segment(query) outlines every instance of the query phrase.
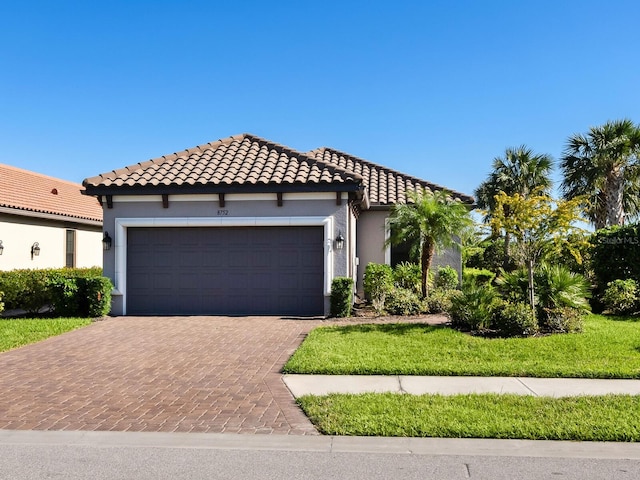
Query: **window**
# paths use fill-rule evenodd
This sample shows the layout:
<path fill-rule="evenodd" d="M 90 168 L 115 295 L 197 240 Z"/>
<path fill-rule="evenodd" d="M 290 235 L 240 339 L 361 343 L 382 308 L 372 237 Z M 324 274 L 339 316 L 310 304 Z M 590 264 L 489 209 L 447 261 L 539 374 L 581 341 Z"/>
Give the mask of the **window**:
<path fill-rule="evenodd" d="M 66 244 L 65 251 L 66 253 L 65 266 L 71 268 L 75 267 L 75 252 L 76 234 L 76 230 L 66 230 Z"/>
<path fill-rule="evenodd" d="M 408 262 L 419 263 L 419 258 L 411 258 L 409 244 L 404 242 L 397 245 L 389 245 L 387 248 L 385 258 L 385 263 L 386 263 L 393 267 L 397 265 L 402 262 Z M 389 219 L 387 219 L 386 222 L 385 227 L 387 231 L 387 237 L 389 234 L 390 228 Z"/>
<path fill-rule="evenodd" d="M 409 245 L 406 243 L 401 243 L 400 245 L 391 245 L 391 257 L 390 266 L 394 267 L 402 262 L 409 262 L 418 263 L 420 259 L 411 258 Z"/>

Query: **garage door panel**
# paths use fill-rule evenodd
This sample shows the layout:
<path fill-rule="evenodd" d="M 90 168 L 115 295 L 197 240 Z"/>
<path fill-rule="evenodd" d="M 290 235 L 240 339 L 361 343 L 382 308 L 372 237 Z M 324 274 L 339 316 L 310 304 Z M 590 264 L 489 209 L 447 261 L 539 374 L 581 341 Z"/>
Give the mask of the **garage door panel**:
<path fill-rule="evenodd" d="M 153 289 L 157 290 L 161 289 L 166 291 L 170 291 L 180 284 L 176 280 L 175 276 L 165 271 L 160 271 L 156 270 L 152 271 L 150 276 L 152 280 L 150 283 L 153 287 Z"/>
<path fill-rule="evenodd" d="M 294 251 L 281 251 L 278 257 L 277 267 L 290 268 L 297 268 L 301 266 L 298 257 Z"/>
<path fill-rule="evenodd" d="M 303 275 L 305 274 L 298 276 L 298 286 L 300 289 L 305 290 L 314 289 L 316 284 L 316 280 L 313 276 L 309 275 Z"/>
<path fill-rule="evenodd" d="M 220 267 L 224 266 L 224 255 L 219 250 L 213 251 L 205 250 L 202 251 L 200 256 L 196 255 L 196 257 L 199 261 L 198 266 L 206 270 L 213 270 Z"/>
<path fill-rule="evenodd" d="M 129 314 L 275 314 L 318 315 L 323 313 L 323 268 L 324 260 L 322 227 L 271 227 L 203 228 L 189 227 L 185 228 L 132 228 L 128 229 L 127 268 L 127 310 Z"/>
<path fill-rule="evenodd" d="M 246 250 L 239 250 L 235 249 L 229 251 L 228 256 L 228 267 L 237 269 L 248 268 L 249 264 Z"/>
<path fill-rule="evenodd" d="M 299 258 L 299 262 L 300 266 L 305 267 L 303 268 L 313 269 L 318 267 L 317 261 L 313 257 L 317 255 L 319 256 L 323 256 L 324 252 L 323 248 L 319 248 L 318 250 L 311 252 L 312 254 L 308 256 L 303 255 Z"/>
<path fill-rule="evenodd" d="M 184 251 L 179 254 L 180 263 L 186 267 L 199 268 L 203 263 L 207 263 L 206 252 L 199 253 L 196 249 L 191 251 Z"/>

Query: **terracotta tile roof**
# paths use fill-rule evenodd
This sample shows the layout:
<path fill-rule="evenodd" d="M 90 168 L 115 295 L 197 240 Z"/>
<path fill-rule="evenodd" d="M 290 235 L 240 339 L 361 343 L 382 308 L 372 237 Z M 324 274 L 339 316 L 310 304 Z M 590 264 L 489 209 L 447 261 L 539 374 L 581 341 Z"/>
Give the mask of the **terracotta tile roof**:
<path fill-rule="evenodd" d="M 127 167 L 87 179 L 83 183 L 90 193 L 99 194 L 107 189 L 133 187 L 176 187 L 197 186 L 282 185 L 334 184 L 347 184 L 360 185 L 363 180 L 360 176 L 335 165 L 311 158 L 305 154 L 250 134 L 241 134 Z"/>
<path fill-rule="evenodd" d="M 245 133 L 130 166 L 87 179 L 83 182 L 88 194 L 96 195 L 109 194 L 130 189 L 151 188 L 164 193 L 173 188 L 210 188 L 213 193 L 224 187 L 248 186 L 319 185 L 341 185 L 362 192 L 366 187 L 370 204 L 387 205 L 406 202 L 406 192 L 420 188 L 431 190 L 441 190 L 445 188 L 329 148 L 321 148 L 305 154 L 250 134 Z M 473 197 L 452 191 L 453 196 L 467 203 L 473 203 Z"/>
<path fill-rule="evenodd" d="M 470 204 L 475 201 L 472 197 L 420 179 L 353 156 L 327 147 L 323 147 L 309 152 L 310 156 L 319 160 L 336 165 L 361 176 L 366 186 L 370 204 L 375 205 L 388 205 L 407 202 L 407 191 L 415 191 L 419 189 L 426 189 L 430 191 L 445 190 L 450 191 L 453 197 Z"/>
<path fill-rule="evenodd" d="M 22 212 L 32 212 L 97 222 L 102 222 L 102 209 L 96 198 L 80 194 L 84 188 L 79 184 L 51 177 L 6 165 L 0 164 L 0 207 L 16 210 L 16 214 Z"/>

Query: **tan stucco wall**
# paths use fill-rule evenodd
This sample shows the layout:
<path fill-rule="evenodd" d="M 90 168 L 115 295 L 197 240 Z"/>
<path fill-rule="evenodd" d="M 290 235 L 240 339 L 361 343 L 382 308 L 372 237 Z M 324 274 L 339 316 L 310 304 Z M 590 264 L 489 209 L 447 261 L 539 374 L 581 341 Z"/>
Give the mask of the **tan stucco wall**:
<path fill-rule="evenodd" d="M 65 260 L 66 230 L 76 230 L 76 267 L 83 267 L 102 266 L 102 238 L 101 227 L 95 227 L 72 224 L 28 217 L 0 214 L 0 239 L 4 245 L 3 253 L 0 257 L 0 270 L 55 268 L 65 267 Z M 40 248 L 40 255 L 31 257 L 31 247 L 37 241 Z"/>
<path fill-rule="evenodd" d="M 361 297 L 363 292 L 363 279 L 365 269 L 368 263 L 376 263 L 385 264 L 386 260 L 384 244 L 386 236 L 385 227 L 385 221 L 389 214 L 388 211 L 369 211 L 362 212 L 358 220 L 357 227 L 357 236 L 358 240 L 357 245 L 358 269 L 357 274 L 356 289 Z"/>
<path fill-rule="evenodd" d="M 370 210 L 362 212 L 357 225 L 358 249 L 357 254 L 359 262 L 356 286 L 357 293 L 363 298 L 363 281 L 365 269 L 368 263 L 390 264 L 390 249 L 384 247 L 384 243 L 386 239 L 386 222 L 391 211 L 385 210 Z M 436 270 L 438 266 L 450 266 L 455 268 L 461 278 L 462 263 L 460 251 L 454 248 L 444 250 L 436 254 L 432 262 L 432 268 Z"/>

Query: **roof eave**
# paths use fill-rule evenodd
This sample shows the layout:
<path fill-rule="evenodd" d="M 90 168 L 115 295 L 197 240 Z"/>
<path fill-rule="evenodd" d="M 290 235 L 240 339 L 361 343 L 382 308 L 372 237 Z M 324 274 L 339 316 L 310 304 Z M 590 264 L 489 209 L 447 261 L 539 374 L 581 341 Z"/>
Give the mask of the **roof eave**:
<path fill-rule="evenodd" d="M 49 220 L 95 226 L 102 226 L 103 222 L 102 220 L 58 214 L 12 207 L 0 206 L 0 213 L 25 217 L 37 218 Z"/>
<path fill-rule="evenodd" d="M 86 190 L 82 194 L 93 196 L 106 195 L 154 195 L 165 194 L 174 195 L 232 193 L 277 193 L 306 192 L 357 192 L 361 187 L 361 183 L 349 182 L 344 183 L 288 184 L 212 185 L 208 184 L 200 185 L 147 185 L 143 186 L 137 185 L 108 186 L 96 185 L 85 185 Z"/>

